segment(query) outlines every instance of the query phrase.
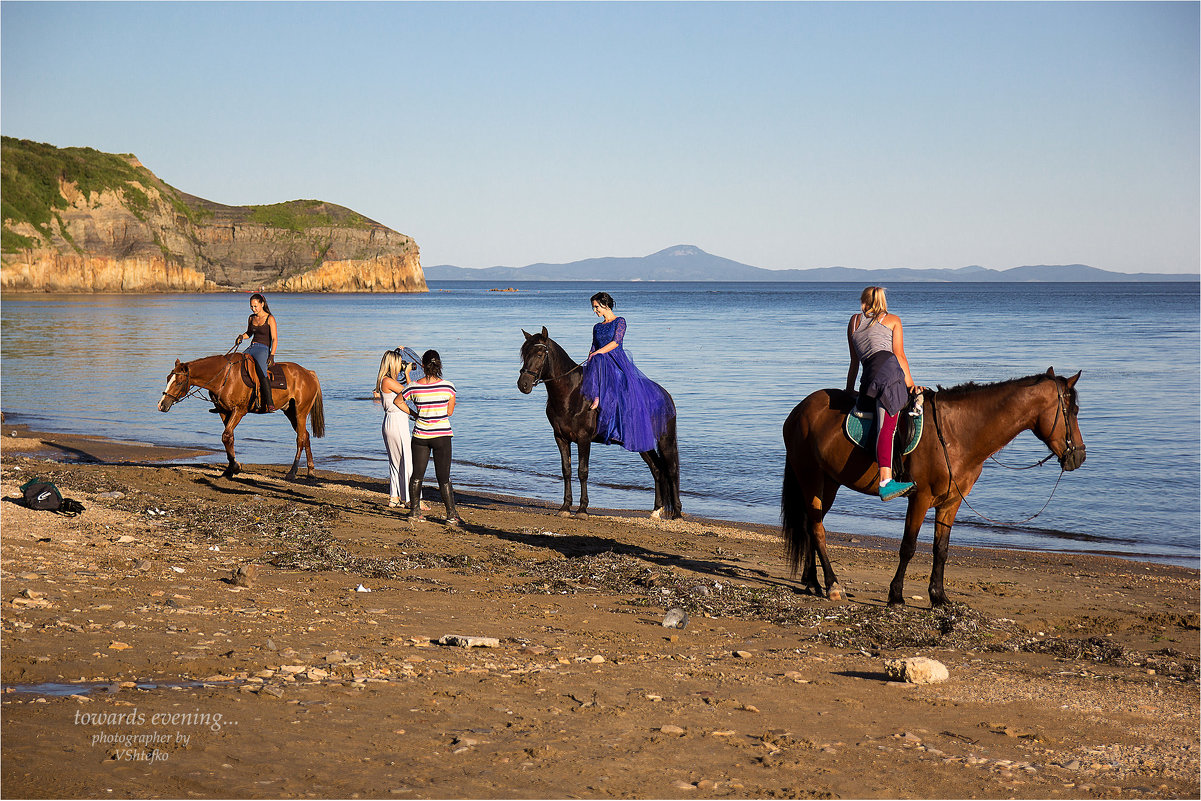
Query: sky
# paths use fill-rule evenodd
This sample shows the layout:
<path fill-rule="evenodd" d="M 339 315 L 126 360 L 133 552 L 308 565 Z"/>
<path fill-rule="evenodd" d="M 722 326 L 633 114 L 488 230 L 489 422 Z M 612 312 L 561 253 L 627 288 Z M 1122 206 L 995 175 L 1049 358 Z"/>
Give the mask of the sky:
<path fill-rule="evenodd" d="M 512 266 L 610 256 L 643 256 L 680 243 L 767 269 L 828 267 L 1009 268 L 1033 264 L 1081 264 L 1121 272 L 1197 273 L 1201 268 L 1201 24 L 1197 2 L 877 2 L 449 2 L 429 3 L 5 2 L 0 3 L 0 128 L 5 136 L 134 155 L 171 186 L 220 203 L 245 206 L 312 197 L 346 206 L 417 240 L 423 265 Z"/>

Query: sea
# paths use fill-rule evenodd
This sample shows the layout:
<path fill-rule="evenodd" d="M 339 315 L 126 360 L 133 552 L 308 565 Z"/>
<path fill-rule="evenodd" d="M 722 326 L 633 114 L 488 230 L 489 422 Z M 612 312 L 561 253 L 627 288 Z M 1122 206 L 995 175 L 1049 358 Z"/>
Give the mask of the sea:
<path fill-rule="evenodd" d="M 382 409 L 371 398 L 382 352 L 398 346 L 440 351 L 446 377 L 456 384 L 453 478 L 458 490 L 503 493 L 559 503 L 562 497 L 559 458 L 545 414 L 545 388 L 523 396 L 517 388 L 523 332 L 546 329 L 578 361 L 587 354 L 595 321 L 588 298 L 596 291 L 609 291 L 628 326 L 624 347 L 642 371 L 670 391 L 677 405 L 683 509 L 692 516 L 777 525 L 784 456 L 781 426 L 792 408 L 817 388 L 844 387 L 848 363 L 845 323 L 858 308 L 859 283 L 616 282 L 610 283 L 433 281 L 424 294 L 269 294 L 279 328 L 278 358 L 314 369 L 322 382 L 327 435 L 312 442 L 317 468 L 387 480 L 387 463 L 381 435 Z M 1201 521 L 1199 283 L 1125 283 L 903 283 L 888 287 L 889 308 L 903 319 L 906 350 L 916 382 L 931 387 L 999 381 L 1053 370 L 1062 376 L 1083 372 L 1078 385 L 1087 461 L 1079 470 L 1062 475 L 1054 458 L 1038 469 L 1016 470 L 1046 456 L 1046 447 L 1027 431 L 987 463 L 958 518 L 950 544 L 1098 554 L 1198 568 Z M 173 363 L 228 352 L 250 313 L 247 294 L 5 295 L 0 299 L 0 403 L 8 421 L 47 430 L 174 446 L 212 448 L 220 452 L 199 461 L 221 464 L 220 421 L 204 398 L 189 398 L 164 414 L 156 409 Z M 615 446 L 593 447 L 589 478 L 590 506 L 650 511 L 653 483 L 641 457 Z M 886 502 L 843 489 L 826 521 L 830 530 L 900 539 L 906 502 Z M 291 464 L 296 440 L 285 417 L 248 416 L 236 430 L 237 457 L 244 463 Z M 919 539 L 932 538 L 932 513 Z"/>

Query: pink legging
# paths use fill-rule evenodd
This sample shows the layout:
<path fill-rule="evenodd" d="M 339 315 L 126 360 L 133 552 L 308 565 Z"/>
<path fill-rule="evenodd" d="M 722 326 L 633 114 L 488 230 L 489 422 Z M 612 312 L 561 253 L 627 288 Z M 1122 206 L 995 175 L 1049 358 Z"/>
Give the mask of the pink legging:
<path fill-rule="evenodd" d="M 876 448 L 878 465 L 883 468 L 892 469 L 893 441 L 899 415 L 889 414 L 882 405 L 877 405 L 876 411 L 877 427 L 877 439 Z"/>

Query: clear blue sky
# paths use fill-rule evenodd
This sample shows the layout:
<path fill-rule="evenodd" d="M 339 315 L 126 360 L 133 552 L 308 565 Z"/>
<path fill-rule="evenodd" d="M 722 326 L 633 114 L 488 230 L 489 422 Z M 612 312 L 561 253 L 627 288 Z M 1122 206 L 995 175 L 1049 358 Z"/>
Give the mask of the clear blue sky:
<path fill-rule="evenodd" d="M 5 135 L 135 155 L 174 187 L 232 206 L 314 197 L 345 205 L 418 240 L 423 263 L 481 267 L 647 254 L 678 243 L 765 268 L 1017 266 L 1076 263 L 1125 272 L 1198 272 L 1201 259 L 1199 4 L 1194 2 L 940 3 L 72 3 L 7 1 L 0 4 L 0 127 Z"/>

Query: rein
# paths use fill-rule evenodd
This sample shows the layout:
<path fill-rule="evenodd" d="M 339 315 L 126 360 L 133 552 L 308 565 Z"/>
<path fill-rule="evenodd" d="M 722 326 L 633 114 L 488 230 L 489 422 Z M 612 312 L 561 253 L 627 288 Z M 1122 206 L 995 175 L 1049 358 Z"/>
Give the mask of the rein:
<path fill-rule="evenodd" d="M 936 431 L 943 453 L 949 476 L 963 503 L 977 515 L 988 522 L 1005 526 L 1019 525 L 1034 519 L 1043 513 L 1053 497 L 1066 470 L 1061 466 L 1061 470 L 1047 500 L 1037 512 L 1023 519 L 1015 521 L 999 521 L 988 517 L 977 510 L 967 499 L 965 494 L 959 486 L 953 474 L 946 441 L 942 432 L 937 412 L 937 402 L 933 402 L 930 407 Z M 1075 452 L 1077 448 L 1073 442 L 1070 420 L 1067 408 L 1068 403 L 1057 380 L 1055 380 L 1057 395 L 1056 418 L 1051 427 L 1052 434 L 1062 413 L 1065 424 L 1065 439 L 1066 447 L 1063 459 Z M 1035 464 L 1022 467 L 1013 467 L 1002 463 L 990 456 L 992 460 L 1003 467 L 1014 470 L 1024 470 L 1043 465 L 1055 455 L 1053 451 Z"/>
<path fill-rule="evenodd" d="M 532 370 L 523 365 L 523 369 L 520 372 L 521 375 L 528 375 L 534 378 L 534 386 L 540 383 L 544 383 L 561 379 L 582 368 L 583 364 L 576 364 L 570 369 L 560 375 L 549 378 L 543 378 L 541 375 L 546 366 L 550 356 L 550 347 L 545 343 L 535 343 L 533 347 L 543 349 L 543 361 L 536 370 Z"/>

